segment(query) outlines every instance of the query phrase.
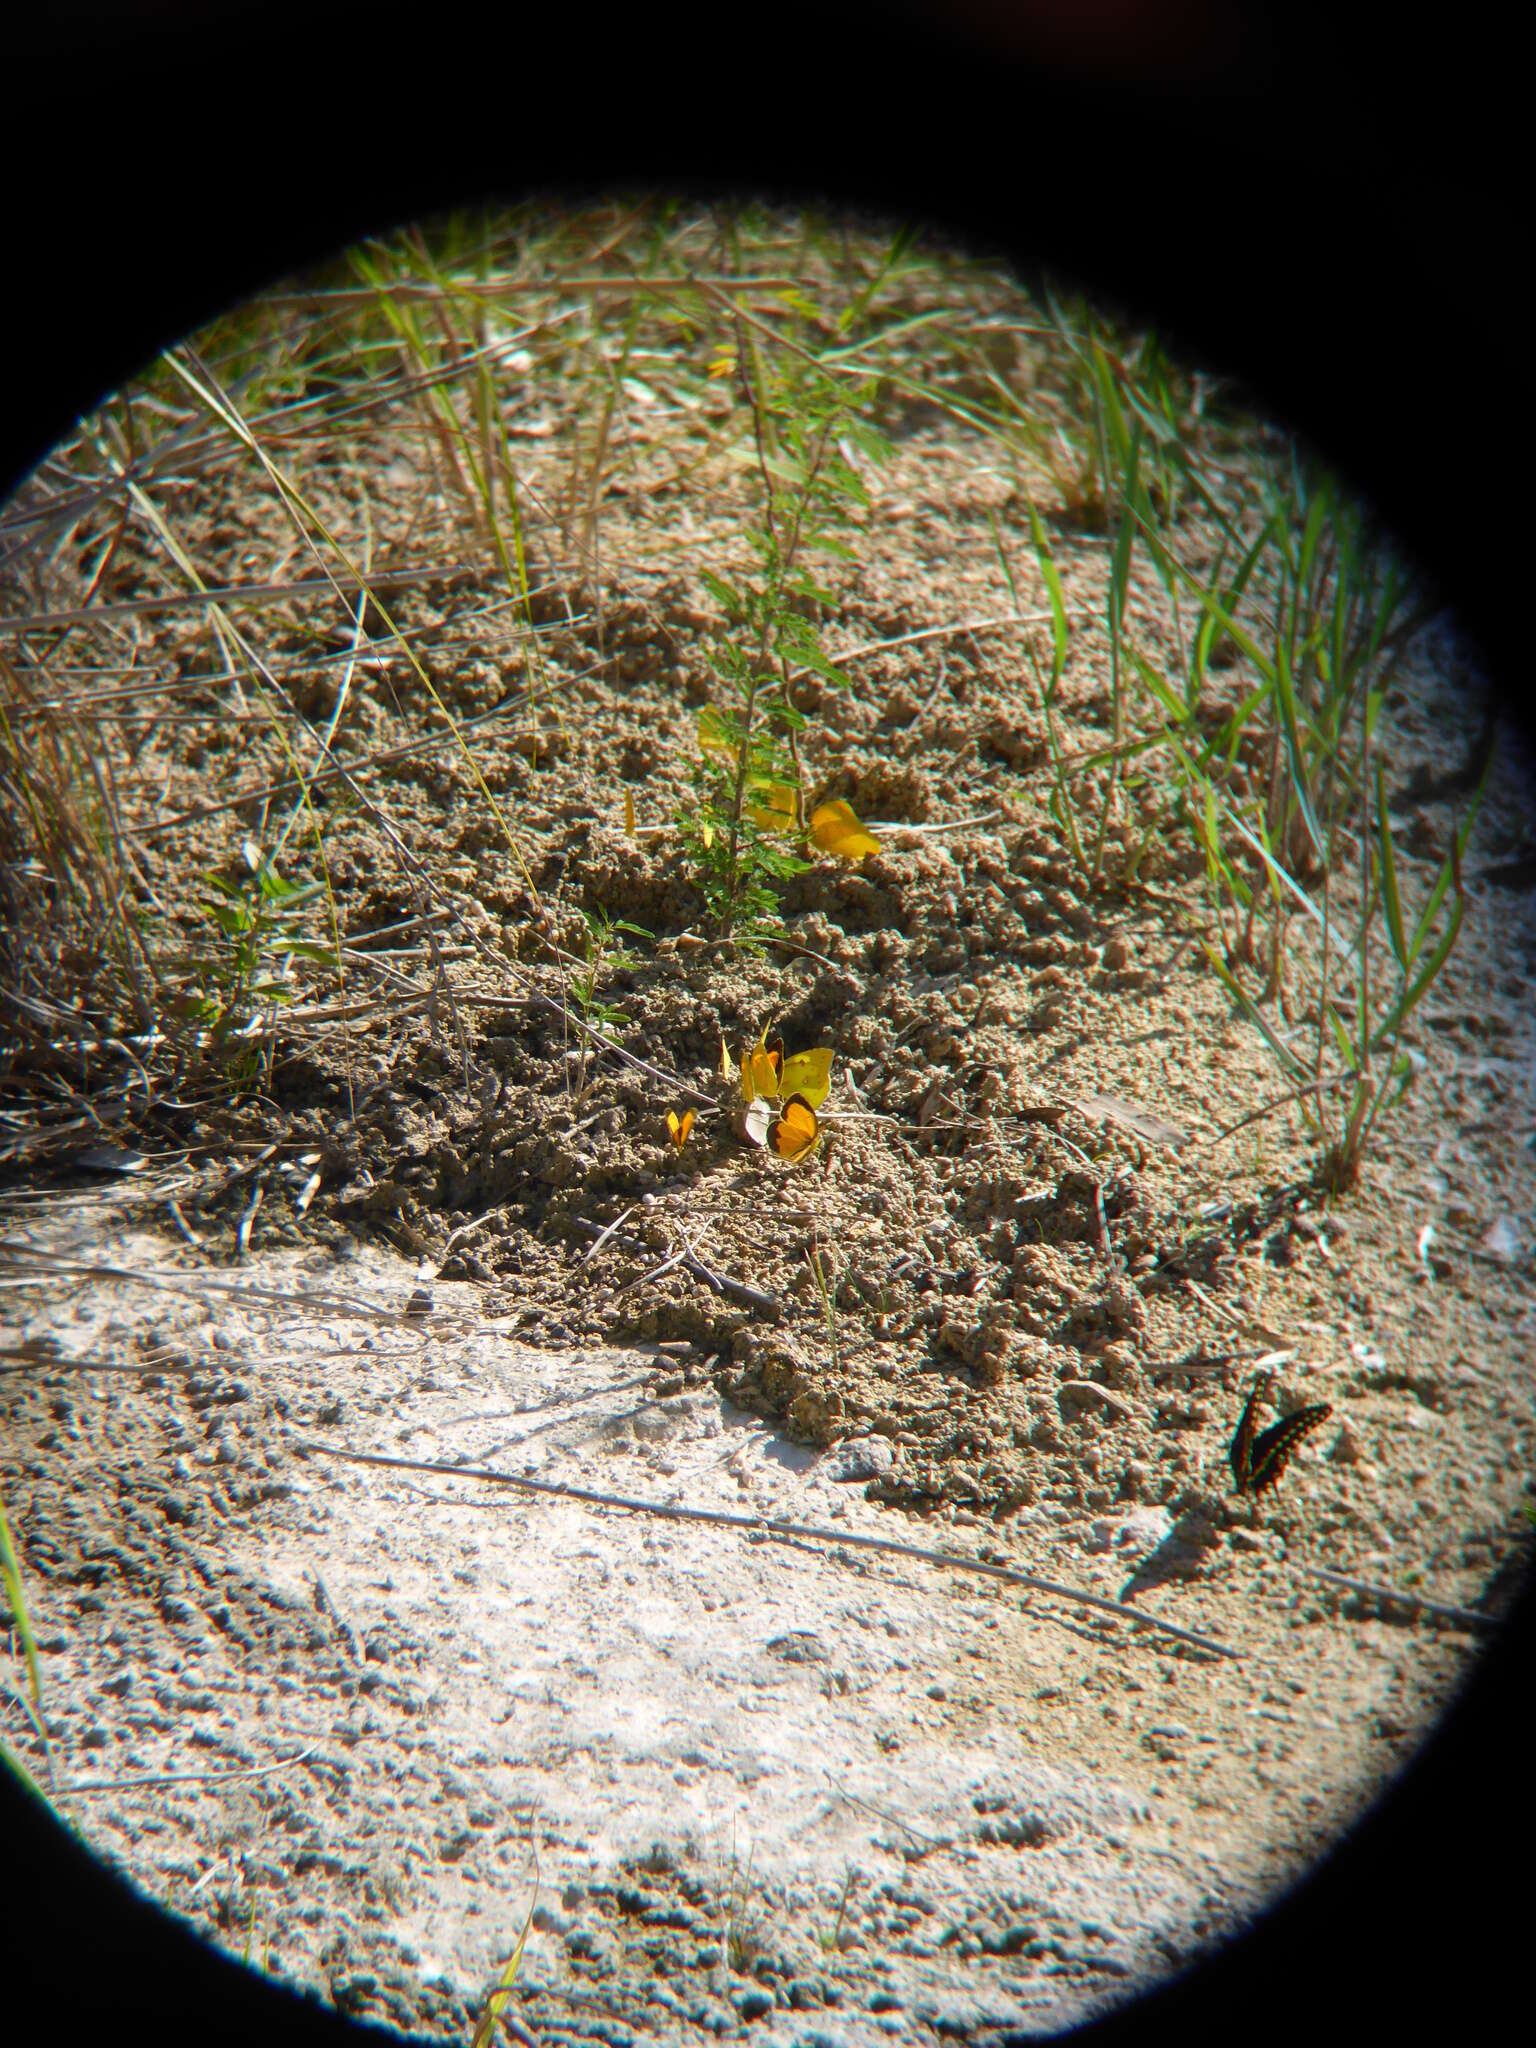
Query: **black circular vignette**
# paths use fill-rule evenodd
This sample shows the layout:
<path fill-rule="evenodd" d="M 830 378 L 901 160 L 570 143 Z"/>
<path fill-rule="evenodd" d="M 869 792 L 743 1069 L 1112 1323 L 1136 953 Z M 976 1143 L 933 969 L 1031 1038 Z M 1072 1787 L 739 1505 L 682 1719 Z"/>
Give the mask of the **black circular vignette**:
<path fill-rule="evenodd" d="M 1081 281 L 1149 319 L 1187 356 L 1241 373 L 1256 402 L 1316 443 L 1365 497 L 1459 613 L 1508 712 L 1527 723 L 1522 420 L 1500 413 L 1523 391 L 1513 290 L 1523 242 L 1500 149 L 1512 154 L 1514 67 L 1471 19 L 1435 47 L 1354 13 L 1316 18 L 1190 1 L 1167 8 L 1167 54 L 1153 0 L 1105 0 L 1087 13 L 1104 37 L 1061 27 L 1067 0 L 968 0 L 960 8 L 779 5 L 756 16 L 667 6 L 536 19 L 439 0 L 435 7 L 74 1 L 11 29 L 13 91 L 48 127 L 5 133 L 13 398 L 0 426 L 0 491 L 8 492 L 84 410 L 206 317 L 367 233 L 469 201 L 633 189 L 817 198 L 910 219 Z M 1096 2041 L 1462 2037 L 1516 2009 L 1531 1910 L 1520 1877 L 1536 1814 L 1530 1731 L 1536 1591 L 1529 1578 L 1517 1609 L 1391 1793 L 1251 1932 L 1079 2037 Z M 18 2040 L 101 2019 L 164 2042 L 338 2042 L 386 2038 L 237 1968 L 113 1877 L 0 1770 L 8 2027 Z"/>

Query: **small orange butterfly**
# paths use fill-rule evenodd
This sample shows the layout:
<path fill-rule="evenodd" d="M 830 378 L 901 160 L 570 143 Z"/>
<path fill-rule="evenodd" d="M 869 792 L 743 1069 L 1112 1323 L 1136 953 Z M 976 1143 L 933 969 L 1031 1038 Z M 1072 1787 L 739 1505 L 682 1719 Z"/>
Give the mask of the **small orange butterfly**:
<path fill-rule="evenodd" d="M 748 1103 L 759 1097 L 777 1097 L 781 1091 L 784 1062 L 783 1039 L 768 1040 L 765 1033 L 756 1046 L 743 1052 L 740 1060 L 742 1097 Z"/>
<path fill-rule="evenodd" d="M 666 1122 L 671 1140 L 676 1149 L 680 1152 L 685 1144 L 695 1121 L 695 1112 L 693 1108 L 687 1108 L 680 1119 L 675 1111 L 668 1111 Z"/>
<path fill-rule="evenodd" d="M 849 804 L 839 799 L 823 803 L 813 811 L 810 821 L 810 837 L 819 848 L 851 862 L 856 862 L 880 850 L 880 842 L 861 823 Z"/>
<path fill-rule="evenodd" d="M 821 1136 L 821 1124 L 812 1105 L 801 1094 L 794 1094 L 786 1101 L 772 1132 L 773 1146 L 779 1156 L 791 1165 L 799 1163 L 814 1150 Z"/>

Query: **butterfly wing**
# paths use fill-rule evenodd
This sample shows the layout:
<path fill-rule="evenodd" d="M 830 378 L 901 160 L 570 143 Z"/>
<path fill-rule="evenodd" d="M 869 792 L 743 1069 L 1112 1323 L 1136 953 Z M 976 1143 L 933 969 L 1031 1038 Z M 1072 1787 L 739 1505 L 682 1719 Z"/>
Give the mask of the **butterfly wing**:
<path fill-rule="evenodd" d="M 1252 1445 L 1249 1486 L 1252 1492 L 1258 1494 L 1278 1482 L 1292 1453 L 1309 1434 L 1323 1423 L 1332 1412 L 1331 1404 L 1323 1403 L 1302 1409 L 1266 1429 Z"/>
<path fill-rule="evenodd" d="M 810 819 L 810 836 L 818 847 L 844 859 L 855 862 L 880 850 L 880 843 L 861 823 L 850 805 L 840 800 L 833 800 L 816 807 Z"/>
<path fill-rule="evenodd" d="M 748 1105 L 760 1097 L 777 1097 L 781 1094 L 784 1063 L 783 1039 L 768 1040 L 766 1029 L 755 1046 L 741 1054 L 741 1088 L 743 1099 Z"/>
<path fill-rule="evenodd" d="M 807 1157 L 819 1141 L 821 1127 L 813 1107 L 802 1095 L 794 1095 L 785 1103 L 772 1134 L 774 1149 L 788 1164 L 795 1164 Z"/>
<path fill-rule="evenodd" d="M 674 1146 L 680 1151 L 686 1143 L 695 1120 L 695 1111 L 691 1107 L 685 1110 L 680 1120 L 675 1111 L 668 1111 L 667 1116 L 667 1126 Z"/>
<path fill-rule="evenodd" d="M 1256 1377 L 1241 1416 L 1229 1450 L 1229 1458 L 1236 1490 L 1240 1493 L 1248 1490 L 1252 1467 L 1252 1458 L 1259 1408 L 1268 1395 L 1273 1382 L 1273 1375 L 1265 1371 Z"/>
<path fill-rule="evenodd" d="M 786 1096 L 800 1095 L 813 1107 L 818 1107 L 826 1098 L 830 1085 L 830 1067 L 833 1055 L 830 1048 L 822 1047 L 791 1056 L 784 1062 L 780 1082 L 781 1092 Z"/>

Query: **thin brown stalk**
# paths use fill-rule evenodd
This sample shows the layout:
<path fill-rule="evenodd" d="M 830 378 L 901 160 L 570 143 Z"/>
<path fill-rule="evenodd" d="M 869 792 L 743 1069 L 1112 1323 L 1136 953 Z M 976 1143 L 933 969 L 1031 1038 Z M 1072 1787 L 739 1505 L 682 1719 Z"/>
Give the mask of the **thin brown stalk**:
<path fill-rule="evenodd" d="M 1000 1565 L 886 1538 L 766 1517 L 645 1500 L 510 1474 L 489 1467 L 354 1451 L 310 1438 L 293 1444 L 298 1455 L 317 1455 L 377 1468 L 427 1472 L 542 1495 L 575 1500 L 591 1506 L 739 1530 L 790 1543 L 824 1543 L 836 1549 L 861 1549 L 904 1557 L 987 1578 L 1100 1611 L 1130 1626 L 1183 1641 L 1211 1654 L 1238 1661 L 1242 1654 L 1217 1639 L 1137 1611 L 1127 1604 Z"/>

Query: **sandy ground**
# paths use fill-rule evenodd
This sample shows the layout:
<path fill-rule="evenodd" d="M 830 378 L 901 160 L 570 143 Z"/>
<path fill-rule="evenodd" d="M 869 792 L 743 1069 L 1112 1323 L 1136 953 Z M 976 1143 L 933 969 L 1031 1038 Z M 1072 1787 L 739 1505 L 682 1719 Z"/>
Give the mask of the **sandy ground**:
<path fill-rule="evenodd" d="M 532 1351 L 462 1283 L 430 1283 L 388 1251 L 267 1255 L 231 1272 L 134 1225 L 115 1198 L 76 1196 L 8 1237 L 5 1264 L 29 1391 L 8 1438 L 31 1562 L 49 1577 L 36 1608 L 53 1744 L 44 1781 L 91 1843 L 175 1912 L 355 2012 L 447 2038 L 461 2035 L 532 1908 L 517 2011 L 536 2034 L 581 2035 L 595 2012 L 647 2039 L 754 2024 L 754 2038 L 800 2040 L 809 2011 L 827 2039 L 930 2038 L 991 2024 L 1059 2025 L 1152 1978 L 1242 1921 L 1300 1851 L 1378 1784 L 1471 1644 L 1375 1621 L 1329 1622 L 1298 1583 L 1282 1591 L 1256 1543 L 1215 1586 L 1146 1570 L 1158 1553 L 1194 1572 L 1161 1509 L 1083 1521 L 1026 1512 L 987 1559 L 1111 1601 L 1150 1578 L 1133 1611 L 1239 1652 L 1234 1659 L 1065 1599 L 838 1539 L 927 1542 L 863 1495 L 893 1455 L 879 1435 L 807 1451 L 650 1350 Z M 635 1504 L 634 1510 L 452 1477 L 460 1463 Z M 797 1539 L 666 1516 L 669 1507 L 823 1532 Z M 320 1444 L 439 1467 L 428 1471 L 342 1462 Z M 939 1548 L 958 1560 L 983 1554 L 954 1532 Z"/>

